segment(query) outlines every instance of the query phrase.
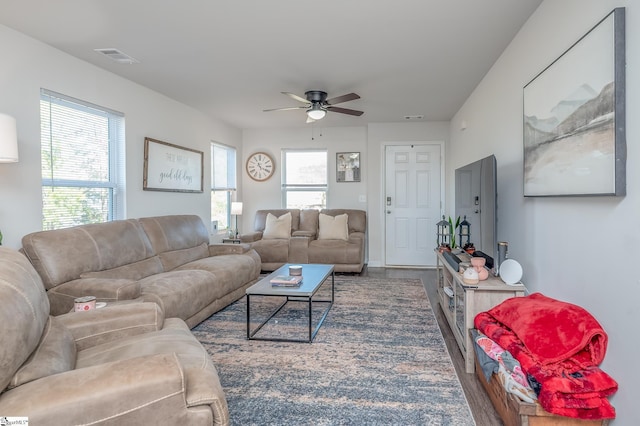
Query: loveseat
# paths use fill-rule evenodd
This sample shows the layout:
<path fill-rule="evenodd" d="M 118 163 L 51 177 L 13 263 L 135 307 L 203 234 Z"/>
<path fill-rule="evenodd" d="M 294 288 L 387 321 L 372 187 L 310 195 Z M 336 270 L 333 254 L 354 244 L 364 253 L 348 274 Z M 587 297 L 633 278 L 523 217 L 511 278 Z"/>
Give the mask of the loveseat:
<path fill-rule="evenodd" d="M 40 277 L 24 255 L 13 249 L 0 247 L 0 342 L 0 417 L 27 417 L 31 425 L 66 425 L 89 424 L 114 425 L 170 424 L 193 425 L 225 425 L 229 423 L 228 407 L 216 370 L 204 348 L 195 338 L 184 321 L 176 318 L 165 318 L 159 304 L 146 302 L 115 305 L 83 312 L 73 312 L 51 317 L 49 301 Z"/>
<path fill-rule="evenodd" d="M 271 210 L 258 210 L 255 215 L 253 232 L 240 235 L 240 240 L 250 245 L 260 256 L 262 271 L 273 271 L 286 263 L 306 264 L 304 263 L 333 264 L 336 272 L 360 273 L 364 267 L 365 251 L 366 211 L 351 209 L 324 209 L 319 211 L 312 209 L 273 209 Z"/>
<path fill-rule="evenodd" d="M 38 272 L 47 291 L 52 315 L 65 314 L 73 308 L 75 298 L 88 295 L 95 296 L 97 301 L 118 304 L 132 301 L 153 302 L 158 304 L 166 318 L 181 318 L 191 328 L 245 294 L 245 289 L 257 281 L 261 262 L 257 252 L 247 245 L 209 244 L 208 230 L 197 215 L 170 215 L 77 226 L 72 228 L 31 233 L 22 238 L 23 251 Z"/>

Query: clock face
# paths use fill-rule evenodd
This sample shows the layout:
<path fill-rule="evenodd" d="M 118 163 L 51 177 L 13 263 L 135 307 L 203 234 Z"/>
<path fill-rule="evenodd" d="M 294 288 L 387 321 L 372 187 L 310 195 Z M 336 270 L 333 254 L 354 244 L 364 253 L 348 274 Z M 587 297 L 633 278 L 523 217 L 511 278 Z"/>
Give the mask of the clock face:
<path fill-rule="evenodd" d="M 269 179 L 273 174 L 275 170 L 275 165 L 272 158 L 267 154 L 263 152 L 258 152 L 251 155 L 247 160 L 246 167 L 247 172 L 251 178 L 257 181 L 263 181 Z"/>

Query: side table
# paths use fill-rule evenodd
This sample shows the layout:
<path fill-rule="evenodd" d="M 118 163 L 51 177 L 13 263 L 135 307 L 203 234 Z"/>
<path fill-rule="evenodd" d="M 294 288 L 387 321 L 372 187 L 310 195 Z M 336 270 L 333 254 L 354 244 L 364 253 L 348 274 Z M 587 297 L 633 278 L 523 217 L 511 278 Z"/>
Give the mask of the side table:
<path fill-rule="evenodd" d="M 240 244 L 241 242 L 241 240 L 240 239 L 232 238 L 223 238 L 222 243 L 233 244 Z"/>

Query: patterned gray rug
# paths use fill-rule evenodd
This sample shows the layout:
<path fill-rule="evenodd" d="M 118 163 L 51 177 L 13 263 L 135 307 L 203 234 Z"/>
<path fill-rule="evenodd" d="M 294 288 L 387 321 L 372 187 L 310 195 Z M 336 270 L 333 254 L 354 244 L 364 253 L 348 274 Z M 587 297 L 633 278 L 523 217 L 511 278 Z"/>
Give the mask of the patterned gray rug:
<path fill-rule="evenodd" d="M 313 343 L 246 341 L 246 300 L 242 299 L 217 313 L 193 329 L 195 336 L 204 344 L 214 361 L 227 397 L 232 425 L 474 425 L 471 414 L 423 286 L 420 280 L 380 279 L 348 276 L 336 276 L 335 302 Z M 306 338 L 307 304 L 290 302 L 258 335 Z M 252 298 L 252 319 L 265 319 L 274 307 L 275 298 Z M 325 284 L 321 291 L 326 298 L 330 286 Z M 318 319 L 323 305 L 313 315 Z"/>

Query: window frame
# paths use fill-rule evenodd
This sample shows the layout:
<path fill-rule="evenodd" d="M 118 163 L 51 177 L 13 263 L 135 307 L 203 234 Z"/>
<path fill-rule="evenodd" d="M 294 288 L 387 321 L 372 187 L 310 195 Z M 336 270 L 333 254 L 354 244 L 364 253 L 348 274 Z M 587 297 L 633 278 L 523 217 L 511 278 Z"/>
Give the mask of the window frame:
<path fill-rule="evenodd" d="M 232 193 L 237 191 L 237 187 L 238 177 L 237 172 L 238 168 L 237 166 L 238 150 L 236 147 L 214 141 L 211 141 L 210 145 L 211 169 L 211 198 L 213 201 L 214 193 L 217 192 L 226 192 L 226 218 L 227 226 L 223 228 L 218 227 L 217 231 L 227 231 L 231 229 L 231 203 L 233 200 Z M 226 168 L 226 185 L 220 186 L 216 186 L 215 179 L 215 157 L 214 150 L 215 148 L 222 149 L 229 153 L 233 153 L 233 158 L 229 158 L 227 153 Z M 212 207 L 211 216 L 211 220 L 214 221 L 213 209 Z"/>
<path fill-rule="evenodd" d="M 329 163 L 328 150 L 325 148 L 283 148 L 281 154 L 281 161 L 282 165 L 281 170 L 281 206 L 285 209 L 289 208 L 288 205 L 288 192 L 325 192 L 324 200 L 325 204 L 319 208 L 327 208 L 327 202 L 329 190 Z M 325 154 L 326 170 L 325 183 L 323 184 L 316 183 L 312 184 L 287 184 L 287 154 L 292 153 L 302 153 L 304 152 L 319 152 Z"/>
<path fill-rule="evenodd" d="M 41 175 L 42 201 L 44 209 L 44 188 L 59 188 L 109 189 L 108 206 L 106 213 L 106 222 L 124 218 L 125 166 L 124 148 L 125 144 L 125 114 L 99 105 L 42 88 L 40 92 L 40 125 L 42 130 L 43 122 L 43 106 L 48 105 L 49 110 L 48 127 L 50 131 L 49 135 L 41 135 L 40 140 L 41 144 L 40 151 L 42 156 L 40 161 Z M 57 178 L 53 177 L 54 169 L 51 162 L 49 169 L 51 173 L 49 177 L 44 176 L 43 163 L 44 159 L 43 150 L 43 143 L 46 137 L 52 149 L 54 136 L 52 132 L 51 118 L 51 110 L 53 104 L 101 117 L 107 118 L 107 136 L 108 174 L 108 180 L 90 180 Z M 43 229 L 51 229 L 45 226 L 45 218 L 43 213 Z"/>

